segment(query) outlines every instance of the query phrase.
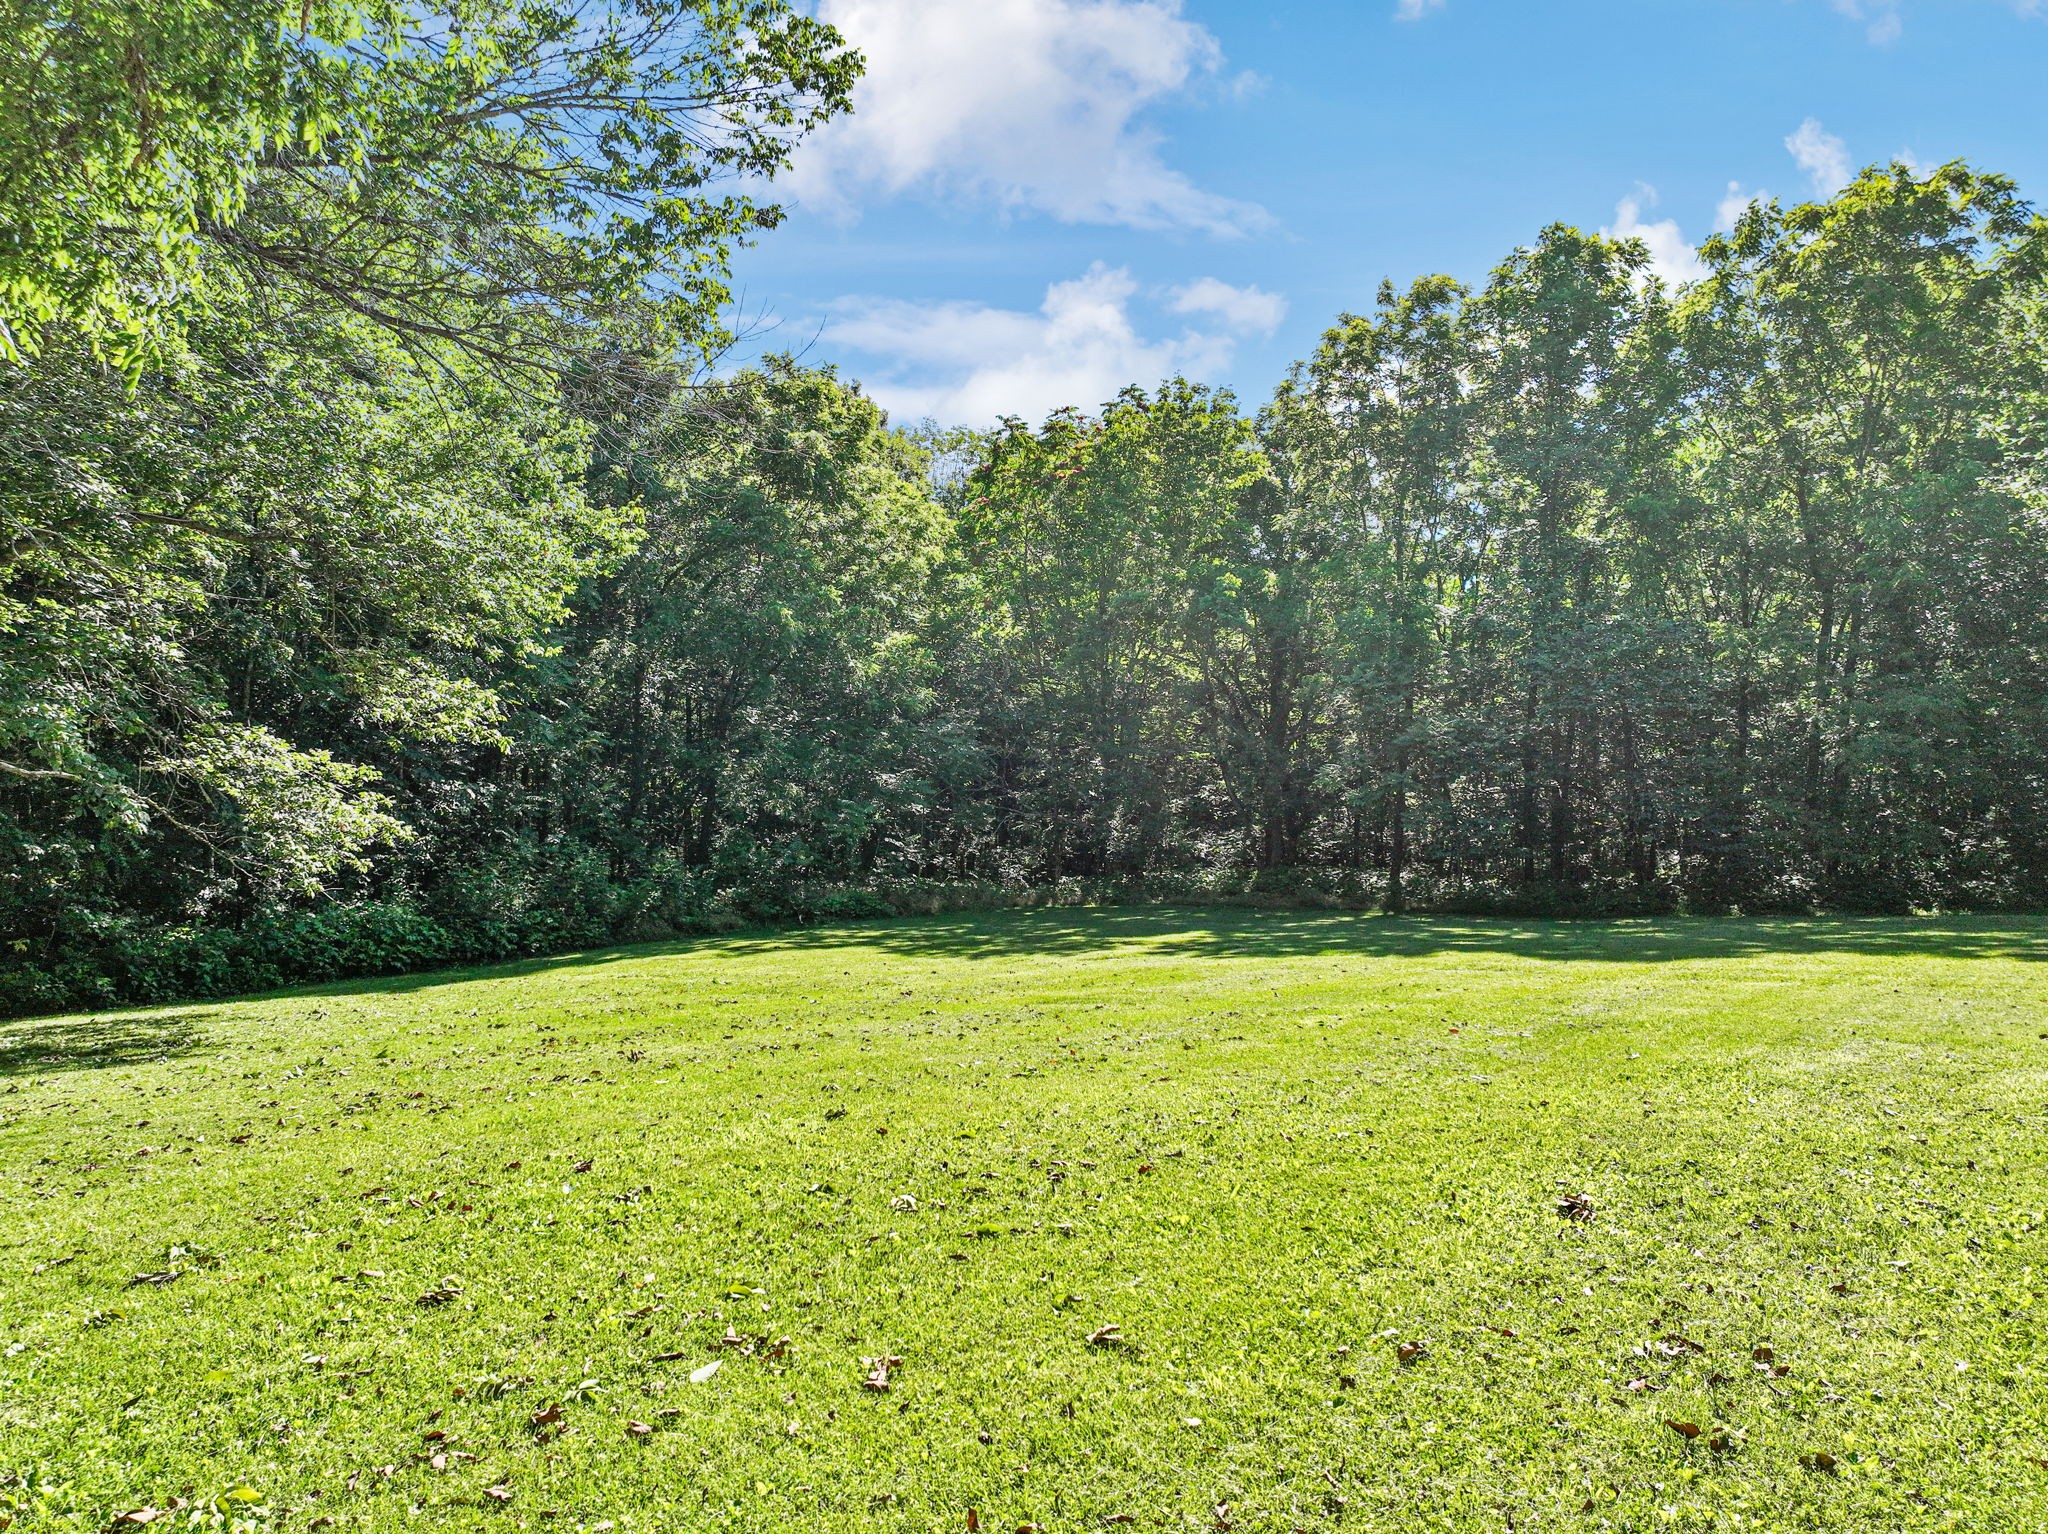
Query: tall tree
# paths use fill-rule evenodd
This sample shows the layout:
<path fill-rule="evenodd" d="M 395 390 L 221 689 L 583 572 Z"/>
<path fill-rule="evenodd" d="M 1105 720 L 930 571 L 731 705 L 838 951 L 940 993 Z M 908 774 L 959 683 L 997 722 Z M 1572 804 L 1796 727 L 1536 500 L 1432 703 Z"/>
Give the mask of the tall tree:
<path fill-rule="evenodd" d="M 1513 718 L 1502 739 L 1519 757 L 1515 833 L 1523 882 L 1565 889 L 1589 876 L 1588 853 L 1597 840 L 1607 605 L 1606 528 L 1622 484 L 1637 381 L 1630 373 L 1631 338 L 1658 292 L 1639 280 L 1648 259 L 1640 244 L 1610 242 L 1555 226 L 1496 270 L 1468 314 L 1480 360 L 1476 406 L 1483 440 L 1476 471 L 1498 562 L 1486 575 L 1483 602 L 1504 650 L 1492 658 L 1515 672 Z"/>
<path fill-rule="evenodd" d="M 949 526 L 928 492 L 922 451 L 886 427 L 880 409 L 832 376 L 778 361 L 672 401 L 666 423 L 640 436 L 621 465 L 620 488 L 645 510 L 647 535 L 630 561 L 587 588 L 563 637 L 563 658 L 544 663 L 533 703 L 554 719 L 543 740 L 579 736 L 578 773 L 557 790 L 569 814 L 561 829 L 601 839 L 620 873 L 641 873 L 654 865 L 721 870 L 755 866 L 769 847 L 802 879 L 849 879 L 903 868 L 897 846 L 922 801 L 914 770 L 932 685 L 928 632 Z"/>
<path fill-rule="evenodd" d="M 1461 314 L 1467 291 L 1447 277 L 1422 279 L 1403 294 L 1383 283 L 1375 316 L 1348 316 L 1330 333 L 1277 412 L 1291 427 L 1299 495 L 1316 503 L 1329 531 L 1332 554 L 1327 571 L 1343 641 L 1338 675 L 1355 719 L 1358 807 L 1383 833 L 1387 908 L 1405 909 L 1415 766 L 1433 731 L 1428 711 L 1457 614 L 1460 567 L 1471 544 L 1469 505 L 1471 390 L 1477 359 Z"/>
<path fill-rule="evenodd" d="M 2009 665 L 2031 619 L 1996 600 L 2013 588 L 1990 572 L 2033 563 L 2037 544 L 1997 465 L 2006 448 L 1997 425 L 2012 400 L 2040 395 L 2041 353 L 2008 345 L 2015 308 L 2040 286 L 2041 228 L 2007 181 L 1952 165 L 1925 176 L 1897 165 L 1868 171 L 1830 203 L 1752 209 L 1732 235 L 1707 246 L 1714 274 L 1688 307 L 1686 344 L 1705 383 L 1696 424 L 1704 486 L 1726 526 L 1768 519 L 1767 567 L 1737 572 L 1780 591 L 1769 638 L 1784 700 L 1769 770 L 1779 787 L 1769 837 L 1797 853 L 1814 890 L 1836 895 L 1889 889 L 1900 899 L 1948 856 L 1947 840 L 2005 788 L 1976 776 L 1985 731 L 2013 728 Z"/>

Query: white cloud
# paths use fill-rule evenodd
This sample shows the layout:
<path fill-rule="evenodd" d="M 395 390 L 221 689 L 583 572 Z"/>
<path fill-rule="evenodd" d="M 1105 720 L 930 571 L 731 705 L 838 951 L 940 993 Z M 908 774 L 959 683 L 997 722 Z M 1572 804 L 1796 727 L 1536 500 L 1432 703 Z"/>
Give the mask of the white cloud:
<path fill-rule="evenodd" d="M 1809 117 L 1783 142 L 1798 164 L 1808 175 L 1815 194 L 1823 198 L 1830 197 L 1849 184 L 1853 177 L 1847 146 L 1841 138 L 1826 132 L 1817 119 Z"/>
<path fill-rule="evenodd" d="M 987 425 L 1008 414 L 1035 420 L 1062 406 L 1096 407 L 1130 384 L 1151 385 L 1168 377 L 1212 378 L 1229 366 L 1236 344 L 1230 335 L 1190 327 L 1174 338 L 1146 338 L 1130 312 L 1139 288 L 1128 270 L 1097 263 L 1080 278 L 1050 285 L 1038 313 L 1008 310 L 967 302 L 930 303 L 864 298 L 841 299 L 821 333 L 823 343 L 874 359 L 875 366 L 848 368 L 896 419 Z M 1235 289 L 1219 282 L 1213 288 L 1235 296 L 1241 314 L 1252 313 L 1251 289 Z M 1178 292 L 1209 294 L 1206 280 Z"/>
<path fill-rule="evenodd" d="M 1398 20 L 1413 21 L 1420 19 L 1430 12 L 1443 8 L 1446 0 L 1398 0 L 1396 15 Z"/>
<path fill-rule="evenodd" d="M 1751 205 L 1769 201 L 1770 193 L 1766 190 L 1746 191 L 1737 181 L 1730 181 L 1726 192 L 1717 205 L 1713 227 L 1716 232 L 1731 233 L 1740 219 Z"/>
<path fill-rule="evenodd" d="M 1265 291 L 1254 285 L 1234 286 L 1213 277 L 1206 277 L 1173 291 L 1172 307 L 1175 313 L 1213 315 L 1232 330 L 1269 335 L 1278 328 L 1288 312 L 1288 302 L 1283 296 Z"/>
<path fill-rule="evenodd" d="M 1842 15 L 1865 25 L 1867 38 L 1872 44 L 1882 46 L 1896 42 L 1902 33 L 1901 0 L 1831 0 L 1834 9 Z"/>
<path fill-rule="evenodd" d="M 1644 223 L 1641 216 L 1645 203 L 1653 208 L 1657 200 L 1655 189 L 1646 185 L 1640 187 L 1637 195 L 1623 198 L 1617 206 L 1613 226 L 1601 230 L 1602 237 L 1617 239 L 1631 238 L 1641 241 L 1649 251 L 1651 270 L 1669 286 L 1698 280 L 1708 273 L 1694 246 L 1685 239 L 1675 218 Z"/>
<path fill-rule="evenodd" d="M 800 150 L 789 180 L 797 200 L 816 209 L 851 217 L 862 195 L 920 193 L 1043 212 L 1066 221 L 1236 234 L 1271 223 L 1263 209 L 1203 190 L 1161 159 L 1160 139 L 1138 121 L 1145 109 L 1220 74 L 1222 50 L 1208 30 L 1182 15 L 1182 0 L 821 0 L 818 13 L 864 52 L 867 64 L 851 116 L 829 125 Z"/>

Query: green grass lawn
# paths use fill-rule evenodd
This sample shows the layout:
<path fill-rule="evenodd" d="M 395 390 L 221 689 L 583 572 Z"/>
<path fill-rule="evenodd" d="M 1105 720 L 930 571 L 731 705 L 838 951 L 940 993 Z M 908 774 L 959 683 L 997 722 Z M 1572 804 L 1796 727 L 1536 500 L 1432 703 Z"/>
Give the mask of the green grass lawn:
<path fill-rule="evenodd" d="M 97 1531 L 135 1509 L 266 1528 L 1078 1530 L 2039 1529 L 2048 1526 L 2048 931 L 2036 920 L 1551 924 L 1147 910 L 1025 913 L 720 939 L 209 1006 L 0 1025 L 0 1519 Z"/>

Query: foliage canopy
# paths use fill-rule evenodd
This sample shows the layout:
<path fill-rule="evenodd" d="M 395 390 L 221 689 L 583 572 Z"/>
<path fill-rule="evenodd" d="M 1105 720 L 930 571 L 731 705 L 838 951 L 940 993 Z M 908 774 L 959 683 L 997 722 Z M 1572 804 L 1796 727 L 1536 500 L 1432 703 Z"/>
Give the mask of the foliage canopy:
<path fill-rule="evenodd" d="M 4 111 L 36 122 L 5 139 L 7 360 L 0 371 L 0 929 L 13 953 L 0 1004 L 24 1009 L 509 954 L 722 923 L 1064 893 L 1268 891 L 1291 898 L 1545 911 L 2037 905 L 2048 900 L 2048 373 L 2048 233 L 2008 181 L 1961 166 L 1872 168 L 1828 203 L 1758 207 L 1704 249 L 1705 279 L 1669 293 L 1640 245 L 1553 226 L 1475 286 L 1429 276 L 1338 322 L 1260 413 L 1182 379 L 987 433 L 898 429 L 847 380 L 781 359 L 713 375 L 728 252 L 776 217 L 761 190 L 807 131 L 843 107 L 859 61 L 815 20 L 770 0 L 659 0 L 260 13 L 228 48 L 217 9 L 67 3 L 21 14 Z"/>

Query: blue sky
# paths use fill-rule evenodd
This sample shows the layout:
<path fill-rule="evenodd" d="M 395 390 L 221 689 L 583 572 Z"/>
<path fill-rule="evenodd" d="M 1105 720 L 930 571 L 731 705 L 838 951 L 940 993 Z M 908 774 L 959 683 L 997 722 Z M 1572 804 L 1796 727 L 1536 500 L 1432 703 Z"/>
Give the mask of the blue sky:
<path fill-rule="evenodd" d="M 1967 159 L 2048 198 L 2048 0 L 815 0 L 870 59 L 855 115 L 806 146 L 782 188 L 793 216 L 736 262 L 746 318 L 764 329 L 752 345 L 839 364 L 902 419 L 987 422 L 1009 412 L 1036 418 L 1060 403 L 1095 406 L 1121 386 L 1182 371 L 1259 403 L 1339 313 L 1369 306 L 1380 280 L 1444 271 L 1472 282 L 1550 221 L 1641 233 L 1671 276 L 1684 277 L 1691 247 L 1752 194 L 1803 201 L 1870 161 Z"/>

